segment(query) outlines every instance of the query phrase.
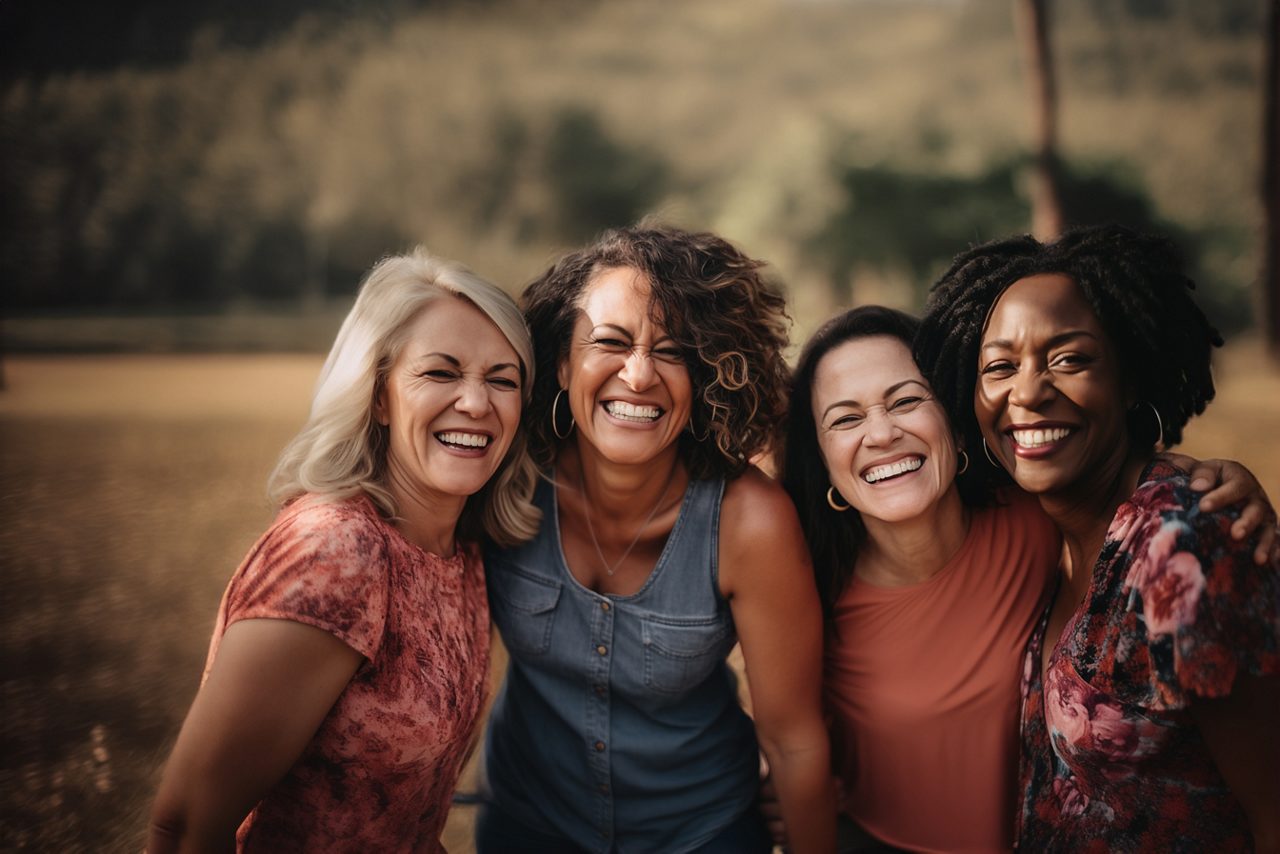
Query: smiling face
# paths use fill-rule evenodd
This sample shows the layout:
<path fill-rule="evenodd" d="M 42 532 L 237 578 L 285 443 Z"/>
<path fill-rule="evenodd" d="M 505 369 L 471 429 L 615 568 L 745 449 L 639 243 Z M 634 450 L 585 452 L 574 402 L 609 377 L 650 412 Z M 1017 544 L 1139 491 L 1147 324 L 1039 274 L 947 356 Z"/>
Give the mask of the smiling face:
<path fill-rule="evenodd" d="M 1115 352 L 1085 296 L 1070 277 L 1060 274 L 1044 274 L 1021 279 L 1008 288 L 993 307 L 981 340 L 974 404 L 979 424 L 991 451 L 1022 488 L 1036 494 L 1091 494 L 1119 474 L 1130 452 L 1125 422 L 1125 394 Z"/>
<path fill-rule="evenodd" d="M 516 435 L 522 407 L 519 359 L 514 349 L 494 323 L 472 304 L 460 298 L 443 296 L 430 303 L 407 327 L 407 342 L 392 365 L 376 399 L 375 418 L 389 429 L 388 472 L 393 491 L 407 491 L 422 500 L 455 502 L 479 491 L 498 468 Z"/>
<path fill-rule="evenodd" d="M 649 463 L 668 448 L 673 449 L 682 429 L 687 425 L 691 410 L 692 386 L 679 346 L 650 315 L 650 286 L 644 275 L 631 268 L 607 268 L 597 272 L 582 294 L 570 349 L 558 371 L 559 384 L 567 390 L 567 398 L 577 426 L 578 440 L 615 463 Z"/>
<path fill-rule="evenodd" d="M 847 502 L 865 517 L 893 523 L 915 518 L 932 509 L 952 489 L 956 470 L 956 448 L 946 417 L 914 361 L 906 344 L 894 337 L 881 335 L 850 340 L 827 353 L 816 368 L 812 398 L 819 445 L 831 482 Z"/>

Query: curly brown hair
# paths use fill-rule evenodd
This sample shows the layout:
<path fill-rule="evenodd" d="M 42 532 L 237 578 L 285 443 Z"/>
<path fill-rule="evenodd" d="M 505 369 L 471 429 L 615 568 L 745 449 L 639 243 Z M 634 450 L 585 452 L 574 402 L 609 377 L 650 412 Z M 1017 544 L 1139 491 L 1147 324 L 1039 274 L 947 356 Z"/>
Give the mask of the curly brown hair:
<path fill-rule="evenodd" d="M 771 447 L 779 436 L 786 410 L 788 370 L 784 357 L 789 323 L 784 297 L 759 274 L 765 263 L 748 257 L 715 234 L 690 232 L 664 225 L 642 224 L 606 232 L 594 244 L 565 256 L 526 288 L 520 302 L 535 342 L 535 382 L 531 401 L 525 410 L 525 425 L 534 459 L 543 469 L 553 466 L 559 443 L 551 424 L 553 403 L 559 390 L 556 370 L 569 351 L 573 328 L 585 289 L 601 269 L 630 268 L 644 273 L 651 285 L 651 312 L 680 348 L 695 392 L 689 427 L 681 436 L 681 456 L 693 478 L 733 477 L 745 470 L 752 458 Z"/>

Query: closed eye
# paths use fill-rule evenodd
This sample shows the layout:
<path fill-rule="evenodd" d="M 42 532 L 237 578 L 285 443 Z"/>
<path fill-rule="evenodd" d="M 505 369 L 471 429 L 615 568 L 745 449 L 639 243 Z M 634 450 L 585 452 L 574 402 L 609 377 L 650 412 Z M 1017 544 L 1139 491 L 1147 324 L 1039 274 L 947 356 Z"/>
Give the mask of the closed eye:
<path fill-rule="evenodd" d="M 683 361 L 683 354 L 678 348 L 670 347 L 659 348 L 652 351 L 653 355 L 657 358 L 670 362 L 679 362 Z"/>
<path fill-rule="evenodd" d="M 834 429 L 840 427 L 851 427 L 861 423 L 864 417 L 859 414 L 850 413 L 835 418 L 829 425 L 829 429 Z"/>
<path fill-rule="evenodd" d="M 510 390 L 515 390 L 520 387 L 517 381 L 507 377 L 497 376 L 489 378 L 489 383 L 501 389 Z"/>
<path fill-rule="evenodd" d="M 458 379 L 458 373 L 443 369 L 434 369 L 423 372 L 422 376 L 437 381 L 448 381 Z"/>
<path fill-rule="evenodd" d="M 1005 361 L 996 361 L 989 364 L 981 369 L 981 373 L 985 376 L 991 376 L 998 377 L 1010 375 L 1015 372 L 1015 367 L 1011 362 Z"/>
<path fill-rule="evenodd" d="M 923 402 L 927 398 L 920 396 L 908 396 L 895 400 L 890 406 L 890 410 L 896 412 L 909 412 Z"/>
<path fill-rule="evenodd" d="M 600 337 L 592 339 L 592 343 L 603 348 L 613 350 L 621 350 L 629 348 L 629 343 L 617 338 L 608 338 Z"/>

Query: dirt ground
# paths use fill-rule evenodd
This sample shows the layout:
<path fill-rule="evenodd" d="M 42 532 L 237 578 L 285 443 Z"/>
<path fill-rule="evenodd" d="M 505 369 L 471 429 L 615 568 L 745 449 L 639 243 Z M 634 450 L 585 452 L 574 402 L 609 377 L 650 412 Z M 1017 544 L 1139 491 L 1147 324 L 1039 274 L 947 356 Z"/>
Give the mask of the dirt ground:
<path fill-rule="evenodd" d="M 313 356 L 114 356 L 110 357 L 8 357 L 3 366 L 7 386 L 0 394 L 0 582 L 7 594 L 0 633 L 0 701 L 5 711 L 0 729 L 0 838 L 5 849 L 71 852 L 140 851 L 147 807 L 165 755 L 195 690 L 219 598 L 228 575 L 273 515 L 262 486 L 276 454 L 303 419 L 320 359 Z M 1220 398 L 1190 427 L 1184 451 L 1240 459 L 1258 473 L 1272 497 L 1280 500 L 1280 372 L 1255 342 L 1228 348 L 1219 367 Z M 454 854 L 469 853 L 474 806 L 457 807 L 443 840 Z M 474 789 L 470 769 L 459 790 Z"/>

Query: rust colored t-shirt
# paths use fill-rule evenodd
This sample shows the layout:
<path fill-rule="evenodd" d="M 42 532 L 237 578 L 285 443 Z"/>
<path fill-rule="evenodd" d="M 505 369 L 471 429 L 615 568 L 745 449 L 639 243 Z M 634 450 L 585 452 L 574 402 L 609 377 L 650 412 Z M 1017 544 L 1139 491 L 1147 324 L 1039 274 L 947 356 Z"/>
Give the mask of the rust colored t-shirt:
<path fill-rule="evenodd" d="M 836 602 L 835 635 L 826 643 L 824 692 L 831 721 L 835 770 L 842 786 L 841 811 L 883 842 L 917 851 L 995 851 L 1011 849 L 1014 834 L 1018 748 L 1019 685 L 1023 650 L 1038 618 L 1060 554 L 1060 534 L 1032 498 L 1017 493 L 1003 496 L 1004 504 L 974 512 L 970 530 L 957 556 L 925 582 L 903 587 L 883 588 L 855 579 Z"/>
<path fill-rule="evenodd" d="M 264 618 L 292 620 L 328 631 L 366 658 L 295 764 L 246 818 L 236 835 L 239 851 L 437 852 L 452 793 L 484 705 L 489 654 L 489 621 L 483 569 L 478 550 L 471 546 L 446 559 L 426 552 L 405 540 L 365 496 L 329 503 L 308 495 L 286 506 L 231 579 L 221 606 L 206 667 L 206 678 L 226 627 L 238 620 Z"/>

